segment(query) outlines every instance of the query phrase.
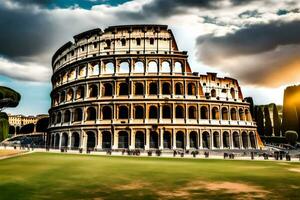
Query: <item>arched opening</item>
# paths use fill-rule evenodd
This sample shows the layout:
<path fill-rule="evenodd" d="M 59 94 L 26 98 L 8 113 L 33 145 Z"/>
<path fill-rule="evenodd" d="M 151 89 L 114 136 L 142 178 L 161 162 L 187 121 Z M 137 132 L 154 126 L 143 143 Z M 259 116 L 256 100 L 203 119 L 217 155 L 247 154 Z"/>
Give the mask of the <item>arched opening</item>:
<path fill-rule="evenodd" d="M 223 148 L 230 148 L 230 142 L 229 133 L 227 132 L 223 132 Z"/>
<path fill-rule="evenodd" d="M 76 95 L 76 99 L 80 99 L 84 98 L 84 86 L 80 86 L 77 88 Z"/>
<path fill-rule="evenodd" d="M 135 95 L 144 95 L 144 87 L 142 83 L 135 83 Z"/>
<path fill-rule="evenodd" d="M 70 122 L 70 120 L 71 114 L 69 110 L 66 110 L 64 113 L 64 123 L 69 122 Z"/>
<path fill-rule="evenodd" d="M 152 95 L 157 95 L 158 91 L 158 89 L 157 82 L 151 82 L 149 85 L 149 94 Z"/>
<path fill-rule="evenodd" d="M 231 120 L 237 120 L 236 108 L 235 110 L 235 108 L 231 108 L 230 112 L 231 116 Z"/>
<path fill-rule="evenodd" d="M 98 89 L 97 85 L 90 85 L 89 88 L 89 97 L 94 98 L 92 97 L 97 97 L 98 95 Z"/>
<path fill-rule="evenodd" d="M 115 68 L 114 63 L 110 62 L 105 64 L 105 69 L 104 73 L 107 74 L 114 74 L 115 72 Z"/>
<path fill-rule="evenodd" d="M 141 39 L 139 38 L 137 38 L 136 41 L 137 46 L 140 46 L 141 44 Z"/>
<path fill-rule="evenodd" d="M 247 121 L 251 121 L 251 116 L 249 111 L 248 110 L 247 108 L 245 111 L 246 122 Z"/>
<path fill-rule="evenodd" d="M 83 117 L 83 113 L 81 108 L 76 108 L 74 112 L 74 119 L 75 123 L 77 121 L 82 121 Z"/>
<path fill-rule="evenodd" d="M 201 119 L 208 119 L 208 110 L 206 106 L 202 106 L 201 109 L 200 113 L 201 111 L 200 115 L 201 113 Z"/>
<path fill-rule="evenodd" d="M 127 83 L 120 83 L 119 86 L 119 95 L 128 95 L 129 93 L 129 88 Z"/>
<path fill-rule="evenodd" d="M 134 118 L 137 119 L 144 119 L 144 108 L 141 106 L 135 106 L 134 111 Z"/>
<path fill-rule="evenodd" d="M 183 95 L 183 84 L 181 83 L 176 83 L 175 86 L 175 94 L 178 95 Z"/>
<path fill-rule="evenodd" d="M 233 135 L 233 144 L 234 148 L 240 148 L 239 135 L 237 132 L 234 132 Z"/>
<path fill-rule="evenodd" d="M 127 62 L 121 62 L 120 65 L 119 69 L 119 73 L 129 73 L 130 71 L 129 63 Z"/>
<path fill-rule="evenodd" d="M 80 138 L 79 133 L 75 132 L 73 132 L 71 138 L 71 148 L 74 149 L 78 149 L 80 144 Z"/>
<path fill-rule="evenodd" d="M 158 110 L 156 106 L 150 106 L 149 111 L 149 118 L 152 119 L 157 119 L 158 117 Z"/>
<path fill-rule="evenodd" d="M 220 148 L 220 136 L 218 132 L 214 132 L 213 135 L 213 142 L 214 148 Z"/>
<path fill-rule="evenodd" d="M 64 102 L 65 100 L 65 95 L 66 97 L 65 91 L 62 91 L 60 94 L 60 103 Z"/>
<path fill-rule="evenodd" d="M 189 119 L 196 119 L 196 107 L 194 106 L 190 106 L 188 110 L 188 113 Z"/>
<path fill-rule="evenodd" d="M 178 62 L 175 62 L 174 68 L 174 72 L 177 73 L 183 73 L 183 68 L 181 63 L 177 61 Z"/>
<path fill-rule="evenodd" d="M 190 133 L 190 148 L 192 148 L 197 149 L 198 147 L 198 136 L 197 132 L 193 131 Z"/>
<path fill-rule="evenodd" d="M 128 108 L 127 106 L 120 106 L 119 109 L 119 117 L 118 115 L 119 119 L 128 119 L 129 115 Z"/>
<path fill-rule="evenodd" d="M 188 83 L 188 95 L 196 95 L 196 87 L 194 83 Z"/>
<path fill-rule="evenodd" d="M 179 148 L 184 149 L 184 133 L 181 131 L 180 131 L 176 133 L 176 148 Z"/>
<path fill-rule="evenodd" d="M 112 118 L 112 108 L 109 106 L 104 106 L 102 109 L 102 119 L 105 120 L 111 120 Z"/>
<path fill-rule="evenodd" d="M 104 89 L 103 94 L 103 96 L 112 96 L 113 94 L 113 88 L 112 84 L 108 83 L 105 83 L 103 86 L 103 91 Z"/>
<path fill-rule="evenodd" d="M 230 92 L 232 99 L 235 99 L 235 91 L 233 87 L 232 89 L 231 87 Z"/>
<path fill-rule="evenodd" d="M 81 66 L 79 68 L 79 77 L 83 77 L 86 76 L 86 69 L 85 65 Z"/>
<path fill-rule="evenodd" d="M 244 112 L 242 108 L 240 108 L 239 111 L 239 115 L 240 121 L 244 121 L 245 119 L 245 117 Z"/>
<path fill-rule="evenodd" d="M 219 111 L 217 107 L 214 107 L 212 110 L 212 119 L 214 120 L 218 120 L 219 118 Z"/>
<path fill-rule="evenodd" d="M 164 105 L 162 111 L 163 111 L 162 116 L 162 118 L 167 119 L 171 119 L 171 106 L 169 105 Z"/>
<path fill-rule="evenodd" d="M 150 61 L 148 64 L 148 72 L 151 73 L 157 73 L 158 71 L 158 66 L 156 62 L 154 61 Z"/>
<path fill-rule="evenodd" d="M 62 119 L 61 115 L 62 116 L 61 113 L 62 112 L 58 112 L 56 120 L 56 123 L 61 123 L 61 117 Z"/>
<path fill-rule="evenodd" d="M 166 149 L 171 149 L 171 133 L 167 131 L 166 130 L 163 134 L 163 148 Z"/>
<path fill-rule="evenodd" d="M 210 136 L 208 132 L 204 132 L 203 134 L 202 132 L 202 142 L 203 148 L 209 149 L 210 147 Z"/>
<path fill-rule="evenodd" d="M 178 118 L 184 118 L 184 108 L 183 107 L 178 105 L 177 107 L 176 105 L 175 117 Z"/>
<path fill-rule="evenodd" d="M 124 38 L 121 39 L 121 44 L 122 46 L 126 46 L 126 39 Z"/>
<path fill-rule="evenodd" d="M 96 115 L 97 117 L 96 113 L 96 109 L 94 107 L 90 107 L 88 108 L 86 114 L 87 112 L 87 116 L 86 120 L 96 120 Z"/>
<path fill-rule="evenodd" d="M 55 147 L 55 135 L 53 134 L 51 134 L 51 142 L 50 147 L 53 148 Z"/>
<path fill-rule="evenodd" d="M 135 135 L 135 148 L 142 149 L 144 149 L 145 140 L 144 133 L 141 131 L 137 131 Z"/>
<path fill-rule="evenodd" d="M 102 149 L 111 149 L 111 133 L 109 131 L 106 131 L 102 132 Z"/>
<path fill-rule="evenodd" d="M 74 98 L 74 93 L 73 89 L 69 89 L 67 93 L 67 101 L 72 101 Z"/>
<path fill-rule="evenodd" d="M 127 149 L 129 145 L 128 143 L 129 139 L 128 133 L 124 131 L 120 131 L 118 134 L 118 148 L 123 148 Z"/>
<path fill-rule="evenodd" d="M 151 44 L 149 45 L 154 45 L 154 38 L 150 38 L 149 43 Z"/>
<path fill-rule="evenodd" d="M 248 136 L 246 132 L 242 132 L 242 138 L 243 148 L 248 149 Z"/>
<path fill-rule="evenodd" d="M 55 137 L 55 143 L 54 147 L 57 148 L 59 148 L 60 138 L 59 134 L 56 134 Z"/>
<path fill-rule="evenodd" d="M 86 133 L 87 137 L 87 149 L 91 150 L 95 150 L 94 149 L 96 145 L 96 137 L 94 132 L 89 131 Z"/>
<path fill-rule="evenodd" d="M 228 112 L 227 108 L 223 107 L 222 110 L 222 120 L 228 120 Z"/>
<path fill-rule="evenodd" d="M 155 149 L 159 148 L 158 147 L 158 143 L 159 141 L 158 140 L 159 136 L 158 138 L 158 133 L 154 131 L 151 131 L 150 134 L 150 148 Z"/>
<path fill-rule="evenodd" d="M 139 61 L 135 63 L 134 68 L 134 72 L 137 73 L 144 73 L 144 63 L 140 61 Z"/>
<path fill-rule="evenodd" d="M 110 49 L 111 47 L 111 41 L 109 40 L 107 40 L 105 41 L 106 47 L 103 48 L 105 49 Z"/>
<path fill-rule="evenodd" d="M 162 63 L 162 67 L 161 72 L 164 73 L 170 73 L 171 72 L 170 63 L 167 61 L 163 61 Z"/>
<path fill-rule="evenodd" d="M 250 140 L 251 146 L 252 148 L 256 148 L 255 134 L 252 132 L 250 132 L 249 137 L 250 135 Z"/>
<path fill-rule="evenodd" d="M 217 90 L 213 89 L 211 91 L 211 97 L 216 97 L 216 91 Z"/>
<path fill-rule="evenodd" d="M 61 147 L 63 148 L 68 147 L 68 134 L 67 133 L 63 133 L 62 136 Z"/>
<path fill-rule="evenodd" d="M 171 93 L 171 87 L 170 83 L 166 82 L 165 81 L 162 85 L 162 94 L 166 95 L 170 95 Z"/>

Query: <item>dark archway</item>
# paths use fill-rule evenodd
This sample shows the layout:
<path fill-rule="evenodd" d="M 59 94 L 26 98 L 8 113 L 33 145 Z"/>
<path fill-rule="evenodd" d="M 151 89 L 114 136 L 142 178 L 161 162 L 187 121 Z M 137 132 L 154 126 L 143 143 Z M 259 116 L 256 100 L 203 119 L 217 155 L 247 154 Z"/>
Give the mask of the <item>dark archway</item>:
<path fill-rule="evenodd" d="M 185 145 L 184 138 L 184 133 L 181 131 L 180 131 L 176 133 L 176 148 L 179 148 L 184 149 Z"/>
<path fill-rule="evenodd" d="M 128 111 L 128 107 L 126 106 L 120 106 L 119 109 L 119 119 L 128 119 L 129 115 Z"/>
<path fill-rule="evenodd" d="M 155 106 L 150 106 L 149 111 L 149 118 L 152 119 L 157 119 L 158 117 L 158 108 Z"/>
<path fill-rule="evenodd" d="M 188 83 L 188 95 L 196 95 L 196 88 L 194 83 Z"/>
<path fill-rule="evenodd" d="M 184 108 L 183 107 L 178 105 L 177 107 L 176 105 L 175 117 L 178 118 L 184 118 Z"/>
<path fill-rule="evenodd" d="M 171 149 L 171 133 L 167 131 L 166 130 L 163 134 L 163 148 L 166 149 Z"/>
<path fill-rule="evenodd" d="M 79 86 L 76 91 L 76 99 L 80 99 L 84 98 L 84 94 L 85 90 L 84 91 L 84 86 Z"/>
<path fill-rule="evenodd" d="M 243 148 L 248 149 L 249 145 L 248 147 L 248 136 L 246 132 L 242 132 L 242 140 Z"/>
<path fill-rule="evenodd" d="M 230 140 L 229 133 L 227 132 L 223 132 L 223 148 L 230 148 Z"/>
<path fill-rule="evenodd" d="M 135 95 L 144 95 L 144 87 L 142 83 L 135 83 Z"/>
<path fill-rule="evenodd" d="M 144 119 L 144 110 L 143 106 L 135 106 L 134 111 L 134 115 L 135 119 Z"/>
<path fill-rule="evenodd" d="M 157 95 L 158 93 L 158 89 L 157 82 L 151 82 L 149 85 L 149 94 L 152 95 Z"/>
<path fill-rule="evenodd" d="M 183 95 L 183 84 L 178 82 L 178 83 L 175 84 L 175 94 L 178 95 Z"/>
<path fill-rule="evenodd" d="M 96 113 L 96 109 L 93 107 L 89 107 L 87 110 L 87 118 L 85 119 L 90 120 L 96 120 L 97 114 Z"/>
<path fill-rule="evenodd" d="M 120 131 L 118 134 L 118 148 L 123 148 L 127 149 L 129 147 L 128 140 L 129 142 L 129 137 L 127 132 L 123 131 Z"/>
<path fill-rule="evenodd" d="M 206 106 L 202 106 L 201 109 L 200 113 L 201 111 L 200 115 L 201 113 L 201 119 L 208 119 L 208 110 Z"/>
<path fill-rule="evenodd" d="M 119 95 L 128 95 L 129 93 L 129 88 L 127 83 L 120 83 L 119 86 Z"/>
<path fill-rule="evenodd" d="M 237 116 L 236 109 L 235 108 L 231 108 L 230 112 L 231 118 L 231 120 L 237 120 Z"/>
<path fill-rule="evenodd" d="M 196 119 L 197 118 L 196 115 L 196 107 L 194 106 L 190 106 L 188 110 L 188 113 L 189 119 Z"/>
<path fill-rule="evenodd" d="M 112 96 L 113 94 L 113 87 L 111 83 L 105 83 L 103 86 L 103 91 L 104 89 L 103 94 L 103 96 Z"/>
<path fill-rule="evenodd" d="M 89 97 L 94 98 L 98 96 L 98 86 L 96 85 L 90 85 L 89 88 Z"/>
<path fill-rule="evenodd" d="M 67 109 L 64 113 L 64 123 L 70 122 L 71 116 L 71 112 L 68 110 Z"/>
<path fill-rule="evenodd" d="M 87 137 L 87 149 L 92 150 L 95 148 L 96 144 L 96 137 L 94 132 L 89 131 L 86 133 Z"/>
<path fill-rule="evenodd" d="M 158 138 L 158 133 L 154 131 L 151 131 L 150 134 L 150 148 L 155 149 L 159 148 L 158 147 L 158 144 L 159 140 L 158 142 L 159 136 Z"/>
<path fill-rule="evenodd" d="M 216 91 L 217 90 L 213 89 L 211 91 L 211 97 L 216 97 Z"/>
<path fill-rule="evenodd" d="M 54 148 L 58 149 L 60 144 L 59 145 L 60 141 L 60 136 L 61 135 L 57 134 L 55 136 L 55 143 Z"/>
<path fill-rule="evenodd" d="M 73 132 L 71 138 L 71 148 L 74 149 L 78 149 L 80 144 L 80 138 L 79 133 L 75 132 Z"/>
<path fill-rule="evenodd" d="M 217 107 L 214 107 L 212 110 L 212 119 L 217 120 L 219 119 L 219 111 Z"/>
<path fill-rule="evenodd" d="M 211 149 L 210 148 L 210 134 L 207 132 L 203 132 L 202 135 L 202 142 L 203 148 Z"/>
<path fill-rule="evenodd" d="M 102 109 L 102 119 L 104 120 L 108 120 L 112 119 L 112 108 L 109 106 L 104 106 Z"/>
<path fill-rule="evenodd" d="M 83 117 L 83 113 L 81 108 L 76 108 L 74 112 L 74 119 L 75 123 L 77 121 L 82 121 Z"/>
<path fill-rule="evenodd" d="M 220 148 L 220 136 L 218 132 L 214 132 L 213 135 L 213 142 L 214 148 Z"/>
<path fill-rule="evenodd" d="M 234 148 L 240 148 L 239 135 L 237 132 L 234 132 L 233 135 L 233 144 Z"/>
<path fill-rule="evenodd" d="M 227 108 L 223 107 L 221 111 L 222 113 L 222 120 L 228 120 L 228 112 Z"/>
<path fill-rule="evenodd" d="M 251 131 L 249 135 L 250 139 L 251 147 L 254 148 L 256 148 L 256 143 L 255 134 L 252 132 Z"/>
<path fill-rule="evenodd" d="M 198 133 L 194 131 L 193 130 L 190 134 L 190 148 L 192 148 L 197 149 L 198 147 Z"/>
<path fill-rule="evenodd" d="M 171 119 L 171 106 L 169 105 L 164 105 L 163 108 L 162 118 L 167 119 Z"/>
<path fill-rule="evenodd" d="M 144 149 L 145 143 L 145 134 L 141 131 L 137 131 L 135 135 L 135 148 L 142 149 Z"/>
<path fill-rule="evenodd" d="M 162 85 L 162 94 L 166 95 L 170 95 L 171 93 L 171 87 L 170 83 L 166 82 L 165 81 Z"/>
<path fill-rule="evenodd" d="M 106 131 L 102 132 L 102 149 L 111 149 L 111 133 L 109 131 Z"/>

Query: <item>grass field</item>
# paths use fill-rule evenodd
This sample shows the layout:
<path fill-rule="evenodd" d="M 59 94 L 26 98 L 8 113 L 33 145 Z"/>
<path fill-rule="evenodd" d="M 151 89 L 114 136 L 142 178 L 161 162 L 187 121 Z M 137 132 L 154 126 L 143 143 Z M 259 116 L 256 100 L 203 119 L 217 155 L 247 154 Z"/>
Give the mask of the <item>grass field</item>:
<path fill-rule="evenodd" d="M 260 161 L 217 160 L 193 159 L 153 158 L 129 157 L 117 157 L 82 155 L 73 155 L 42 153 L 35 153 L 0 161 L 0 200 L 13 199 L 53 199 L 57 200 L 76 199 L 109 200 L 113 199 L 122 200 L 131 199 L 135 200 L 142 199 L 297 199 L 300 195 L 300 163 L 295 163 Z"/>

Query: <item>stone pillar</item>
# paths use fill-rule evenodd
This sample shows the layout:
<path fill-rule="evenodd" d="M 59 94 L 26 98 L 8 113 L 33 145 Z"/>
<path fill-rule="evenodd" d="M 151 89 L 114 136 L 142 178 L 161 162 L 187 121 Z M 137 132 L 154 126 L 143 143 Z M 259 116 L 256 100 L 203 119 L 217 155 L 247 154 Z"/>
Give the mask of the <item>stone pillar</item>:
<path fill-rule="evenodd" d="M 71 149 L 72 139 L 72 134 L 70 131 L 68 134 L 68 145 L 67 143 L 68 149 Z"/>
<path fill-rule="evenodd" d="M 159 139 L 160 137 L 159 149 L 162 150 L 163 148 L 163 138 L 164 130 L 160 129 L 159 130 Z"/>
<path fill-rule="evenodd" d="M 117 149 L 118 147 L 118 133 L 117 135 L 116 131 L 112 131 L 114 132 L 113 139 L 113 144 L 112 149 Z"/>
<path fill-rule="evenodd" d="M 210 131 L 210 145 L 209 149 L 214 149 L 214 133 L 211 133 Z"/>
<path fill-rule="evenodd" d="M 229 133 L 230 143 L 230 149 L 233 149 L 234 148 L 233 141 L 233 133 L 231 132 Z"/>
<path fill-rule="evenodd" d="M 102 149 L 102 134 L 100 130 L 97 130 L 97 136 L 98 134 L 97 141 L 97 145 L 96 149 L 100 149 L 98 150 Z"/>
<path fill-rule="evenodd" d="M 135 134 L 132 130 L 131 128 L 130 133 L 130 139 L 131 143 L 129 147 L 129 149 L 135 149 Z"/>
<path fill-rule="evenodd" d="M 239 149 L 243 148 L 242 136 L 240 132 L 239 135 Z"/>
<path fill-rule="evenodd" d="M 251 148 L 251 145 L 250 136 L 248 132 L 247 134 L 247 138 L 248 144 L 247 148 L 248 150 L 250 146 Z"/>
<path fill-rule="evenodd" d="M 173 128 L 172 132 L 173 144 L 173 149 L 174 149 L 178 148 L 176 146 L 176 133 Z"/>
<path fill-rule="evenodd" d="M 220 133 L 220 138 L 219 136 L 220 140 L 220 149 L 221 149 L 225 148 L 223 146 L 223 130 L 221 130 Z"/>
<path fill-rule="evenodd" d="M 150 146 L 150 130 L 148 129 L 146 129 L 146 139 L 145 150 L 149 150 Z"/>
<path fill-rule="evenodd" d="M 59 133 L 60 140 L 59 141 L 59 149 L 61 149 L 62 143 L 62 133 Z"/>
<path fill-rule="evenodd" d="M 198 144 L 199 148 L 199 149 L 203 149 L 203 145 L 202 136 L 201 130 L 199 130 L 198 138 L 199 146 Z"/>
<path fill-rule="evenodd" d="M 185 133 L 186 137 L 185 136 L 186 140 L 186 148 L 187 150 L 190 149 L 190 135 L 188 131 L 186 129 Z"/>

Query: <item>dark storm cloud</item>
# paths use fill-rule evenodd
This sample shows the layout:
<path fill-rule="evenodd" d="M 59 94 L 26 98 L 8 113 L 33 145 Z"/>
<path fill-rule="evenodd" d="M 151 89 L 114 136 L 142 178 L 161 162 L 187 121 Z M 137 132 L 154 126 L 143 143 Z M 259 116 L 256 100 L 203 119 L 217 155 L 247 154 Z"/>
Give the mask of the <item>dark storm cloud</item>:
<path fill-rule="evenodd" d="M 233 33 L 230 33 L 224 36 L 218 37 L 212 34 L 198 37 L 197 42 L 198 53 L 197 54 L 199 59 L 205 63 L 219 68 L 230 73 L 239 78 L 243 81 L 250 84 L 262 84 L 272 86 L 281 84 L 274 80 L 278 79 L 278 73 L 284 71 L 299 71 L 300 55 L 299 51 L 300 47 L 300 21 L 293 21 L 285 22 L 277 20 L 278 21 L 272 21 L 267 24 L 257 24 L 248 26 L 240 29 Z M 271 80 L 266 77 L 274 77 L 273 82 L 265 81 L 267 80 Z M 280 83 L 288 83 L 288 77 Z"/>
<path fill-rule="evenodd" d="M 52 38 L 50 33 L 53 32 L 53 23 L 45 13 L 41 12 L 30 12 L 27 8 L 21 9 L 9 9 L 5 8 L 0 5 L 0 25 L 1 29 L 0 34 L 0 55 L 12 59 L 22 61 L 20 60 L 26 61 L 26 59 L 33 55 L 38 55 L 47 49 L 46 47 L 50 44 Z"/>
<path fill-rule="evenodd" d="M 251 25 L 245 28 L 242 28 L 233 33 L 231 33 L 221 37 L 215 37 L 212 35 L 200 36 L 197 40 L 197 44 L 201 46 L 202 45 L 209 47 L 212 46 L 216 48 L 217 47 L 223 55 L 230 56 L 235 56 L 260 53 L 272 50 L 281 45 L 298 44 L 300 43 L 300 21 L 283 22 L 277 21 L 273 21 L 268 24 L 259 24 Z"/>
<path fill-rule="evenodd" d="M 222 3 L 223 3 L 228 0 L 154 0 L 147 4 L 143 5 L 142 10 L 138 12 L 128 12 L 126 11 L 122 12 L 123 16 L 127 16 L 132 18 L 139 19 L 143 20 L 149 18 L 149 16 L 154 17 L 152 16 L 161 17 L 169 17 L 173 15 L 182 14 L 184 14 L 190 12 L 190 9 L 196 8 L 197 9 L 215 9 L 222 8 Z M 231 6 L 236 6 L 246 4 L 256 0 L 230 0 Z"/>
<path fill-rule="evenodd" d="M 33 5 L 45 6 L 49 5 L 49 4 L 54 2 L 54 0 L 11 0 L 11 2 L 19 3 L 21 5 L 31 5 L 35 4 Z"/>

